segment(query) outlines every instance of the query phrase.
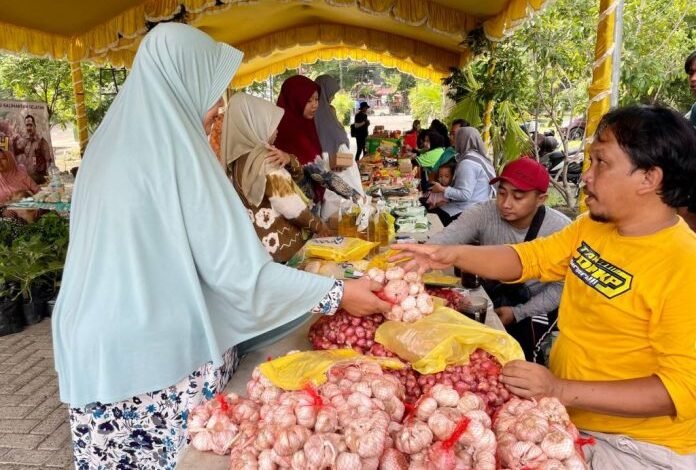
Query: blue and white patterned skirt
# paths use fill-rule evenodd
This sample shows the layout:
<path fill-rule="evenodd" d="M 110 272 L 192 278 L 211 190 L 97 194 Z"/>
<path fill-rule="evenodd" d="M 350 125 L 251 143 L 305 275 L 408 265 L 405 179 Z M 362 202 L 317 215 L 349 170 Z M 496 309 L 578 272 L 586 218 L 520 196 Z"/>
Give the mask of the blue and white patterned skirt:
<path fill-rule="evenodd" d="M 75 468 L 81 470 L 104 469 L 129 470 L 160 469 L 174 469 L 180 450 L 187 444 L 186 422 L 189 410 L 224 389 L 238 365 L 237 348 L 231 348 L 223 355 L 224 365 L 215 369 L 211 363 L 207 363 L 177 384 L 165 389 L 132 397 L 131 399 L 109 404 L 96 402 L 81 408 L 70 408 L 69 413 L 74 452 Z"/>

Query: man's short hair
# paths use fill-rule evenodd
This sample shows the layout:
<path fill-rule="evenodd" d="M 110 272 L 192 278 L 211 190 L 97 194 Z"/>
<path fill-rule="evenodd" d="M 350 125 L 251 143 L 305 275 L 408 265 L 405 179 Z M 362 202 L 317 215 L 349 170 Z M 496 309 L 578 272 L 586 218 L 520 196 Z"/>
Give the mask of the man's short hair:
<path fill-rule="evenodd" d="M 459 118 L 454 120 L 453 119 L 451 127 L 455 127 L 453 126 L 458 125 L 461 127 L 470 127 L 470 123 L 464 119 Z"/>
<path fill-rule="evenodd" d="M 692 68 L 693 64 L 696 60 L 696 51 L 694 51 L 687 57 L 685 61 L 684 68 L 686 74 L 691 74 L 692 72 Z"/>
<path fill-rule="evenodd" d="M 27 118 L 28 119 L 31 119 L 33 124 L 36 125 L 35 119 L 33 115 L 29 114 L 27 114 L 24 118 L 25 122 Z"/>
<path fill-rule="evenodd" d="M 667 205 L 674 208 L 688 205 L 696 195 L 696 130 L 681 114 L 669 108 L 660 106 L 629 106 L 611 111 L 602 118 L 595 133 L 595 138 L 600 141 L 602 134 L 609 129 L 616 139 L 618 144 L 628 155 L 636 169 L 648 170 L 657 167 L 661 169 L 663 174 L 662 185 L 659 192 L 663 202 Z"/>

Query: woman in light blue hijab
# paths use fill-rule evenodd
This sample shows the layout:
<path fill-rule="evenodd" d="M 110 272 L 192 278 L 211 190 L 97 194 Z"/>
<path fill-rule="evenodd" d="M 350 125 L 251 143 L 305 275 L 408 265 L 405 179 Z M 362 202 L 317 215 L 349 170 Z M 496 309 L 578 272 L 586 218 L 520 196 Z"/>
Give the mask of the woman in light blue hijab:
<path fill-rule="evenodd" d="M 236 364 L 235 345 L 251 343 L 305 319 L 309 312 L 333 313 L 339 305 L 358 316 L 389 309 L 373 295 L 369 281 L 335 281 L 274 264 L 259 241 L 240 200 L 209 147 L 204 130 L 204 116 L 217 109 L 217 103 L 240 64 L 243 54 L 187 25 L 169 23 L 156 26 L 141 42 L 129 77 L 88 146 L 74 187 L 68 257 L 53 320 L 53 340 L 61 400 L 68 403 L 77 468 L 174 468 L 178 453 L 186 441 L 185 421 L 187 410 L 224 388 Z"/>

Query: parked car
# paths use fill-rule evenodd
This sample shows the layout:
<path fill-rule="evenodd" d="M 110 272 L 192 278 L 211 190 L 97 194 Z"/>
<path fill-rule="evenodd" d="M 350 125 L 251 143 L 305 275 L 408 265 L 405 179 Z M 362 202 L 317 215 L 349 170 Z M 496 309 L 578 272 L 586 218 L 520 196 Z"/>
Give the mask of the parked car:
<path fill-rule="evenodd" d="M 562 127 L 561 131 L 563 135 L 567 136 L 568 140 L 580 140 L 584 137 L 586 125 L 586 120 L 583 116 L 582 118 L 577 118 L 571 121 L 566 127 Z"/>

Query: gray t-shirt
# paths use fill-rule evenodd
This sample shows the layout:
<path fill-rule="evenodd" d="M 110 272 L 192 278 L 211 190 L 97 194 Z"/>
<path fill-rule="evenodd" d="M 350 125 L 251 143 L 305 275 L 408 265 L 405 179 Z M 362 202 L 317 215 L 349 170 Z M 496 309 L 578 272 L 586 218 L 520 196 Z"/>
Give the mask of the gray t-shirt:
<path fill-rule="evenodd" d="M 428 243 L 432 244 L 455 245 L 468 244 L 477 241 L 482 245 L 514 244 L 523 242 L 528 229 L 517 229 L 502 219 L 498 213 L 496 201 L 492 200 L 466 208 L 457 219 L 442 231 L 431 237 Z M 535 322 L 548 324 L 547 312 L 558 308 L 563 286 L 563 282 L 544 283 L 534 280 L 525 283 L 529 289 L 532 296 L 528 302 L 513 307 L 513 312 L 517 321 L 531 316 Z M 545 216 L 537 237 L 545 237 L 562 229 L 570 223 L 570 219 L 558 211 L 547 207 Z"/>

